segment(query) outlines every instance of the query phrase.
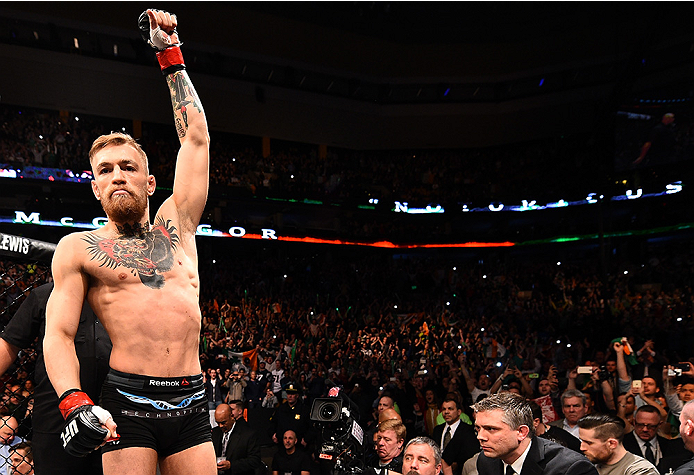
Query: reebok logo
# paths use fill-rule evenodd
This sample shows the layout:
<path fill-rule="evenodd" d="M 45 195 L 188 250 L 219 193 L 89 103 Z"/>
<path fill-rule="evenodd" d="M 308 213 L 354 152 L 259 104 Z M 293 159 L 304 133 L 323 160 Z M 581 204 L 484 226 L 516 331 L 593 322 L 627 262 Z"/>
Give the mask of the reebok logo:
<path fill-rule="evenodd" d="M 181 384 L 182 386 L 186 386 L 190 384 L 187 379 L 183 379 L 181 382 Z"/>
<path fill-rule="evenodd" d="M 150 380 L 149 383 L 150 386 L 171 387 L 176 387 L 181 385 L 181 381 L 166 381 Z"/>

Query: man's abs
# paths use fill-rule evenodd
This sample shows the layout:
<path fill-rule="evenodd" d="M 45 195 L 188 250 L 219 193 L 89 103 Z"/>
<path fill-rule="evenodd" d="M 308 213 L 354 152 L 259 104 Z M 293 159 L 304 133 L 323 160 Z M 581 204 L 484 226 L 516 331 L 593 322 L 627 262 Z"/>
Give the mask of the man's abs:
<path fill-rule="evenodd" d="M 113 343 L 110 364 L 113 369 L 129 373 L 166 377 L 194 374 L 199 373 L 198 345 L 201 321 L 197 290 L 186 277 L 169 278 L 164 288 L 152 289 L 130 279 L 118 286 L 99 284 L 90 287 L 88 293 L 89 302 L 109 334 Z M 110 269 L 112 273 L 120 269 Z"/>

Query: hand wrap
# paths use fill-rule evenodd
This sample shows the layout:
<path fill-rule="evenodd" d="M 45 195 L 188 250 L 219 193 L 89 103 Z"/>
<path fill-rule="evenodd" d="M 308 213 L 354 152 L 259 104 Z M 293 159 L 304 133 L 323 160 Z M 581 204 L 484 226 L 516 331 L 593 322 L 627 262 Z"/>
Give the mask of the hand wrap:
<path fill-rule="evenodd" d="M 140 16 L 138 20 L 138 24 L 143 40 L 151 46 L 157 51 L 156 55 L 160 65 L 163 75 L 166 76 L 175 72 L 186 69 L 180 49 L 181 42 L 178 39 L 178 34 L 175 28 L 169 35 L 158 26 L 154 28 L 151 27 L 150 19 L 146 10 Z M 175 37 L 175 43 L 173 37 Z"/>

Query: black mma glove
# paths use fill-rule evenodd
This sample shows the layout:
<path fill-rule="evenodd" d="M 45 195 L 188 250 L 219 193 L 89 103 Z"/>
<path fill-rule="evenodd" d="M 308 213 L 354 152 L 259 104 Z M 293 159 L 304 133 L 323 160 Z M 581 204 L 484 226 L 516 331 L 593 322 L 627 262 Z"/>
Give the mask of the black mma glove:
<path fill-rule="evenodd" d="M 151 46 L 157 51 L 156 55 L 160 65 L 162 72 L 165 76 L 180 70 L 184 70 L 185 66 L 180 47 L 181 44 L 175 27 L 171 32 L 166 32 L 159 27 L 153 28 L 152 24 L 148 11 L 156 12 L 157 10 L 150 9 L 143 12 L 138 19 L 138 24 L 143 40 Z"/>
<path fill-rule="evenodd" d="M 67 390 L 60 398 L 59 408 L 66 421 L 60 436 L 65 451 L 71 456 L 82 457 L 87 455 L 98 448 L 105 442 L 109 432 L 103 425 L 112 417 L 108 411 L 94 404 L 86 393 L 75 389 Z"/>

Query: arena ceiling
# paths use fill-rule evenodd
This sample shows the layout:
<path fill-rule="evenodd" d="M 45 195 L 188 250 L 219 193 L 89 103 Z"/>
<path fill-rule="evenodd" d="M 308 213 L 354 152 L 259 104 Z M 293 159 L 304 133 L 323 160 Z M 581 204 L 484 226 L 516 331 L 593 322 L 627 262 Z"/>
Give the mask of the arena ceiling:
<path fill-rule="evenodd" d="M 187 40 L 211 46 L 342 70 L 349 73 L 388 77 L 491 77 L 500 80 L 503 76 L 520 74 L 539 68 L 600 61 L 640 48 L 646 51 L 660 42 L 689 32 L 689 2 L 203 2 L 161 2 L 155 6 L 175 12 L 183 19 L 182 33 Z M 53 18 L 58 22 L 78 22 L 109 27 L 132 32 L 137 14 L 153 3 L 137 2 L 3 2 L 2 7 Z"/>
<path fill-rule="evenodd" d="M 140 12 L 151 6 L 176 12 L 181 19 L 180 31 L 189 55 L 193 48 L 232 58 L 226 72 L 251 99 L 243 113 L 257 122 L 218 120 L 219 126 L 234 132 L 352 148 L 405 148 L 478 147 L 606 129 L 617 105 L 633 91 L 656 87 L 665 83 L 689 83 L 694 70 L 694 33 L 689 24 L 691 5 L 687 2 L 161 2 L 156 5 L 146 2 L 1 2 L 0 15 L 17 15 L 27 19 L 51 22 L 67 27 L 135 38 L 135 22 Z M 301 130 L 287 123 L 305 123 Z"/>

